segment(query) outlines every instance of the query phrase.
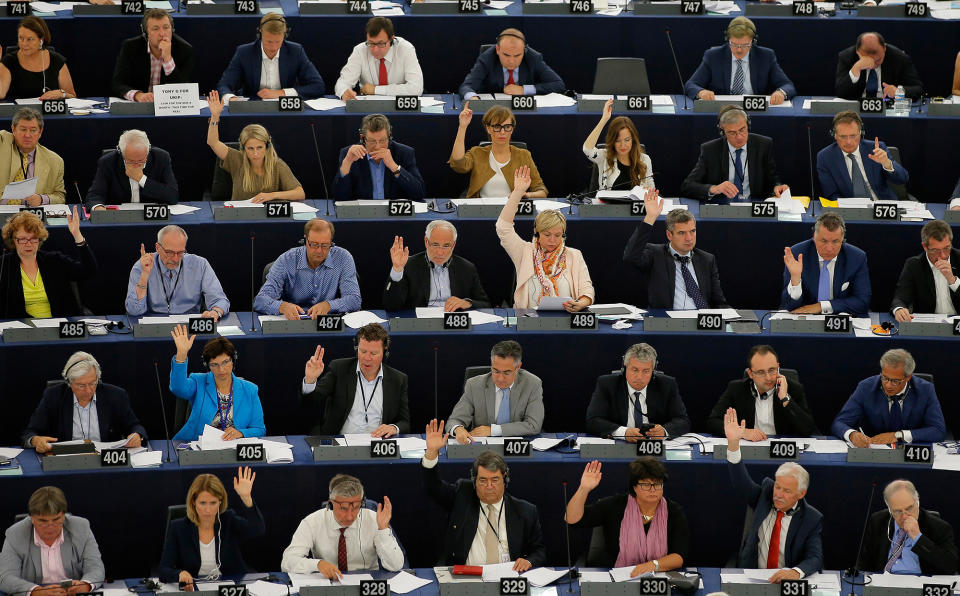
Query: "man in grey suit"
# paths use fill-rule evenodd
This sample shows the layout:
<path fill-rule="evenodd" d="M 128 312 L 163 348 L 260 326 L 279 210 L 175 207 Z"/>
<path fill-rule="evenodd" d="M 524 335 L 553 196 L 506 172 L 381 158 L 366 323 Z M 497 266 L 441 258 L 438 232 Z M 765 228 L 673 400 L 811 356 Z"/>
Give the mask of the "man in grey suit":
<path fill-rule="evenodd" d="M 542 384 L 539 377 L 521 369 L 522 351 L 520 344 L 511 339 L 496 344 L 491 351 L 491 372 L 471 378 L 465 384 L 463 395 L 455 406 L 447 422 L 451 434 L 462 444 L 470 443 L 473 437 L 534 435 L 540 433 L 544 415 Z"/>
<path fill-rule="evenodd" d="M 67 503 L 63 493 L 58 487 L 46 486 L 38 489 L 31 496 L 28 503 L 29 516 L 8 528 L 0 557 L 0 591 L 10 594 L 29 592 L 35 588 L 45 596 L 65 596 L 93 591 L 104 580 L 105 572 L 98 546 L 86 519 L 66 514 Z"/>

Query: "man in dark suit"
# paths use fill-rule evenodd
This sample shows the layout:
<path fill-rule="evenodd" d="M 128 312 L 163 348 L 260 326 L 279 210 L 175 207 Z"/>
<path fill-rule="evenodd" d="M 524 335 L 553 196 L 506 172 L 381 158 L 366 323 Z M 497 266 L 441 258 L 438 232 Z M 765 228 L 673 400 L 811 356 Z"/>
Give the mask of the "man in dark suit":
<path fill-rule="evenodd" d="M 554 93 L 563 93 L 567 87 L 560 76 L 547 65 L 542 54 L 526 46 L 526 38 L 522 32 L 513 28 L 507 28 L 497 36 L 496 45 L 482 52 L 459 88 L 460 95 L 465 99 L 471 99 L 478 94 L 501 93 L 512 95 L 534 95 Z"/>
<path fill-rule="evenodd" d="M 335 199 L 343 201 L 361 199 L 399 199 L 422 200 L 424 196 L 424 180 L 417 167 L 415 150 L 411 147 L 392 140 L 392 127 L 387 117 L 381 114 L 369 114 L 362 119 L 360 130 L 361 143 L 341 148 L 339 159 L 341 165 L 334 181 Z"/>
<path fill-rule="evenodd" d="M 730 477 L 735 490 L 753 511 L 750 527 L 745 531 L 739 552 L 737 567 L 771 569 L 770 583 L 778 583 L 785 579 L 801 579 L 823 568 L 822 536 L 823 514 L 804 500 L 809 484 L 809 475 L 803 467 L 793 462 L 784 463 L 776 470 L 775 479 L 765 478 L 759 486 L 750 476 L 739 449 L 745 426 L 745 421 L 738 422 L 737 412 L 730 408 L 724 415 L 724 430 L 728 445 L 727 458 Z"/>
<path fill-rule="evenodd" d="M 427 225 L 424 240 L 426 250 L 409 257 L 409 247 L 404 246 L 402 237 L 396 237 L 390 251 L 392 266 L 383 295 L 384 307 L 388 310 L 400 310 L 431 306 L 442 306 L 445 312 L 467 309 L 490 308 L 490 301 L 482 286 L 475 264 L 453 253 L 456 245 L 457 230 L 448 220 L 433 220 Z"/>
<path fill-rule="evenodd" d="M 755 24 L 748 18 L 741 16 L 731 20 L 726 32 L 727 44 L 711 48 L 705 52 L 701 63 L 685 85 L 685 93 L 692 99 L 714 100 L 715 94 L 728 95 L 767 95 L 772 105 L 777 105 L 796 95 L 796 89 L 779 65 L 774 50 L 755 45 L 757 32 Z"/>
<path fill-rule="evenodd" d="M 845 223 L 840 215 L 828 212 L 818 217 L 814 226 L 813 238 L 784 249 L 783 289 L 779 308 L 800 314 L 821 314 L 848 313 L 855 316 L 863 315 L 869 311 L 872 292 L 865 251 L 845 242 Z"/>
<path fill-rule="evenodd" d="M 194 82 L 194 56 L 192 46 L 182 38 L 174 33 L 173 18 L 165 9 L 152 8 L 145 11 L 141 24 L 142 34 L 124 41 L 117 59 L 113 75 L 111 92 L 115 96 L 138 102 L 154 102 L 153 85 Z"/>
<path fill-rule="evenodd" d="M 690 421 L 674 378 L 656 371 L 657 351 L 647 343 L 639 343 L 630 347 L 624 355 L 622 372 L 599 377 L 586 412 L 586 426 L 588 433 L 602 437 L 611 436 L 635 443 L 641 437 L 653 438 L 676 437 L 690 430 Z"/>
<path fill-rule="evenodd" d="M 912 313 L 933 313 L 951 316 L 960 312 L 960 278 L 956 274 L 960 260 L 960 250 L 952 247 L 953 232 L 949 224 L 941 220 L 935 220 L 925 224 L 921 231 L 921 240 L 924 253 L 906 259 L 896 288 L 891 309 L 897 321 L 909 321 L 913 319 Z"/>
<path fill-rule="evenodd" d="M 847 441 L 860 448 L 866 448 L 873 444 L 910 443 L 930 443 L 943 441 L 946 433 L 944 416 L 933 384 L 921 378 L 913 376 L 915 361 L 910 353 L 902 349 L 892 349 L 884 353 L 880 360 L 881 374 L 869 377 L 860 382 L 834 420 L 831 429 L 832 434 Z"/>
<path fill-rule="evenodd" d="M 887 509 L 873 513 L 864 531 L 863 545 L 858 558 L 857 568 L 862 571 L 920 575 L 954 575 L 958 570 L 958 554 L 952 526 L 935 513 L 920 507 L 918 491 L 910 480 L 897 479 L 891 482 L 885 488 L 883 494 Z"/>
<path fill-rule="evenodd" d="M 502 457 L 490 451 L 485 451 L 473 462 L 471 479 L 459 479 L 453 484 L 443 481 L 437 468 L 439 451 L 447 442 L 443 420 L 439 423 L 434 419 L 426 427 L 426 451 L 422 463 L 423 480 L 428 494 L 442 507 L 449 512 L 447 527 L 442 538 L 438 565 L 478 565 L 514 562 L 513 569 L 520 572 L 546 564 L 546 550 L 536 505 L 504 492 L 509 481 L 509 470 Z M 486 523 L 481 522 L 481 515 Z"/>
<path fill-rule="evenodd" d="M 261 18 L 257 41 L 239 46 L 216 87 L 226 104 L 236 96 L 256 96 L 260 99 L 275 99 L 282 96 L 297 95 L 306 100 L 322 96 L 325 91 L 325 85 L 315 66 L 307 56 L 302 45 L 286 40 L 287 25 L 282 15 L 275 13 L 268 13 Z M 267 72 L 267 79 L 261 80 L 262 72 Z"/>
<path fill-rule="evenodd" d="M 117 150 L 105 153 L 98 161 L 95 177 L 87 194 L 84 204 L 87 210 L 101 209 L 105 206 L 131 202 L 177 204 L 179 197 L 178 184 L 173 172 L 170 154 L 163 149 L 152 147 L 145 132 L 135 129 L 125 131 L 120 137 Z"/>
<path fill-rule="evenodd" d="M 718 127 L 721 138 L 702 143 L 697 163 L 681 185 L 681 196 L 704 201 L 712 201 L 718 204 L 725 204 L 731 201 L 762 201 L 771 196 L 779 196 L 788 186 L 780 183 L 773 155 L 771 138 L 749 132 L 749 119 L 746 112 L 739 106 L 729 105 L 722 108 L 718 115 Z"/>
<path fill-rule="evenodd" d="M 65 441 L 87 439 L 97 441 L 112 442 L 127 438 L 126 447 L 139 447 L 147 440 L 147 433 L 132 410 L 127 392 L 122 388 L 101 382 L 101 368 L 97 360 L 89 353 L 78 351 L 69 357 L 61 374 L 64 382 L 48 386 L 22 435 L 22 442 L 25 448 L 33 448 L 38 453 L 45 453 L 51 450 L 51 444 L 60 440 Z"/>
<path fill-rule="evenodd" d="M 864 32 L 857 37 L 856 45 L 846 48 L 838 54 L 835 82 L 835 89 L 837 96 L 847 99 L 856 99 L 864 97 L 895 98 L 897 86 L 903 85 L 906 96 L 912 99 L 917 99 L 922 95 L 923 85 L 918 73 L 909 55 L 894 45 L 886 43 L 883 36 L 876 32 Z"/>
<path fill-rule="evenodd" d="M 764 440 L 773 435 L 800 437 L 820 435 L 812 416 L 803 387 L 795 373 L 781 369 L 777 354 L 770 345 L 755 345 L 748 351 L 746 377 L 731 381 L 712 410 L 707 422 L 709 433 L 718 436 L 723 434 L 723 420 L 728 409 L 735 409 L 739 418 L 746 422 L 743 439 L 750 441 Z"/>
<path fill-rule="evenodd" d="M 332 435 L 360 433 L 369 433 L 374 437 L 387 438 L 410 431 L 407 375 L 382 363 L 389 351 L 390 338 L 386 330 L 378 324 L 372 323 L 360 328 L 356 334 L 355 345 L 356 357 L 333 360 L 326 373 L 323 361 L 324 349 L 318 345 L 314 355 L 307 361 L 300 395 L 311 419 L 321 410 L 323 420 L 312 428 L 311 434 Z"/>
<path fill-rule="evenodd" d="M 896 194 L 889 184 L 906 184 L 910 175 L 901 165 L 890 158 L 887 152 L 887 146 L 876 137 L 872 143 L 862 139 L 863 123 L 859 115 L 852 111 L 843 111 L 835 115 L 831 132 L 836 142 L 819 151 L 817 157 L 817 173 L 821 188 L 821 195 L 829 199 L 847 197 L 870 198 L 874 200 L 897 200 Z"/>
<path fill-rule="evenodd" d="M 722 308 L 727 306 L 720 284 L 717 264 L 713 254 L 696 248 L 696 221 L 687 210 L 675 209 L 668 213 L 665 220 L 668 244 L 653 244 L 648 242 L 653 230 L 653 226 L 663 207 L 656 193 L 647 193 L 645 200 L 646 216 L 631 236 L 625 248 L 623 259 L 637 266 L 646 275 L 648 308 L 681 310 L 685 309 Z"/>

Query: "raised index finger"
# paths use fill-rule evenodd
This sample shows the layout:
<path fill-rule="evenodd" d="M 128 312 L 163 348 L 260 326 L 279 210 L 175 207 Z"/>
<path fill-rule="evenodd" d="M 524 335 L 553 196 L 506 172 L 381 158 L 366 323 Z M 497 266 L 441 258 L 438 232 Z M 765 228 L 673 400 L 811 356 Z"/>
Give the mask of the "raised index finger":
<path fill-rule="evenodd" d="M 140 249 L 141 257 L 145 256 L 146 255 L 145 250 L 145 246 L 142 242 L 140 245 Z"/>
<path fill-rule="evenodd" d="M 464 104 L 463 111 L 465 112 L 469 110 L 469 106 L 470 100 L 467 100 Z"/>
<path fill-rule="evenodd" d="M 879 142 L 878 137 L 875 137 L 875 150 L 878 150 L 879 148 Z"/>

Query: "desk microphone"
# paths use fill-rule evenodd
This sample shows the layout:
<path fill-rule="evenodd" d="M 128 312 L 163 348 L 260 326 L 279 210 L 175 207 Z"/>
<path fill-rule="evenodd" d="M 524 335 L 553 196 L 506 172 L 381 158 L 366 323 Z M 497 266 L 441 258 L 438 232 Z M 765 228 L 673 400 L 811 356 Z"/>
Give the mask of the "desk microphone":
<path fill-rule="evenodd" d="M 857 552 L 853 566 L 844 571 L 842 578 L 846 579 L 851 586 L 851 596 L 854 594 L 854 586 L 861 585 L 866 585 L 866 578 L 861 582 L 857 583 L 856 578 L 860 571 L 858 567 L 860 553 L 862 552 L 863 543 L 866 529 L 870 519 L 872 511 L 872 504 L 874 497 L 877 484 L 876 480 L 873 480 L 864 523 Z"/>
<path fill-rule="evenodd" d="M 680 70 L 679 65 L 670 33 L 670 29 L 665 27 L 665 32 L 677 72 L 678 77 L 680 84 L 681 95 L 684 99 L 683 110 L 688 110 L 687 101 L 687 97 L 685 93 L 685 84 Z"/>
<path fill-rule="evenodd" d="M 572 582 L 579 577 L 579 573 L 572 565 L 569 528 L 570 524 L 566 520 L 565 515 L 564 517 L 563 523 L 565 527 L 565 535 L 567 562 L 569 571 L 568 578 L 568 585 L 567 592 L 572 593 Z M 563 497 L 563 505 L 565 509 L 568 502 L 567 487 L 566 479 L 562 481 Z"/>
<path fill-rule="evenodd" d="M 314 144 L 316 157 L 318 161 L 319 169 L 320 167 L 321 178 L 324 190 L 324 196 L 326 204 L 326 217 L 330 218 L 330 207 L 329 203 L 330 199 L 328 189 L 326 184 L 325 175 L 322 164 L 322 160 L 320 154 L 315 129 L 315 124 L 311 121 L 310 125 L 311 129 L 311 135 Z"/>
<path fill-rule="evenodd" d="M 158 395 L 161 407 L 162 417 L 166 440 L 166 444 L 164 448 L 165 454 L 165 462 L 170 463 L 171 461 L 169 448 L 172 440 L 167 422 L 163 397 L 163 392 L 158 369 L 158 362 L 155 358 L 153 362 L 155 370 L 155 374 L 158 390 Z"/>
<path fill-rule="evenodd" d="M 250 331 L 255 333 L 255 327 L 256 313 L 254 308 L 254 304 L 256 295 L 255 290 L 255 273 L 254 254 L 255 232 L 251 231 L 250 236 L 250 247 L 251 279 L 251 327 Z"/>
<path fill-rule="evenodd" d="M 74 179 L 73 184 L 76 193 L 79 199 L 81 210 L 85 211 L 84 198 L 81 194 L 79 190 L 78 183 Z M 87 214 L 87 218 L 89 219 L 89 214 Z"/>
<path fill-rule="evenodd" d="M 809 162 L 809 175 L 811 188 L 810 193 L 810 199 L 812 203 L 816 197 L 816 193 L 814 183 L 814 169 L 813 154 L 811 136 L 811 127 L 808 122 L 807 127 L 808 154 Z"/>

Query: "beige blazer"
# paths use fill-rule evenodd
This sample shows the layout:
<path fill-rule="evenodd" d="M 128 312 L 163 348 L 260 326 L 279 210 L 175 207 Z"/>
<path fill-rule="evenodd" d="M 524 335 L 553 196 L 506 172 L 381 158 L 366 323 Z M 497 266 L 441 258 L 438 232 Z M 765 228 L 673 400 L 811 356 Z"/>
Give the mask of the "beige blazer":
<path fill-rule="evenodd" d="M 470 198 L 479 197 L 480 190 L 495 174 L 494 170 L 490 167 L 489 160 L 492 144 L 484 147 L 477 146 L 473 147 L 459 160 L 452 160 L 448 162 L 455 172 L 471 174 L 469 185 L 466 196 Z M 513 189 L 514 175 L 518 167 L 525 165 L 531 169 L 531 184 L 527 192 L 547 191 L 529 151 L 510 145 L 511 154 L 509 163 L 501 170 L 511 190 Z"/>
<path fill-rule="evenodd" d="M 533 260 L 533 243 L 522 239 L 515 231 L 513 224 L 502 219 L 498 219 L 496 223 L 496 229 L 501 244 L 514 264 L 517 272 L 517 285 L 514 296 L 514 308 L 533 308 L 529 303 L 529 297 L 525 287 L 527 282 L 535 273 L 535 268 Z M 595 295 L 588 269 L 582 254 L 579 250 L 566 246 L 566 267 L 562 275 L 569 282 L 574 300 L 587 295 L 595 303 Z"/>
<path fill-rule="evenodd" d="M 38 144 L 36 150 L 34 172 L 38 179 L 37 186 L 37 193 L 48 195 L 52 204 L 65 204 L 64 169 L 64 163 L 62 158 L 54 152 Z M 12 132 L 5 130 L 0 130 L 0 181 L 5 186 L 13 180 L 21 166 L 20 155 L 17 150 Z"/>

